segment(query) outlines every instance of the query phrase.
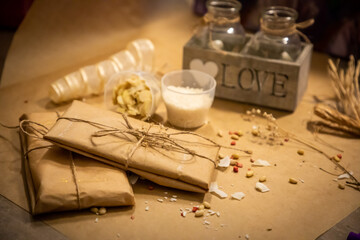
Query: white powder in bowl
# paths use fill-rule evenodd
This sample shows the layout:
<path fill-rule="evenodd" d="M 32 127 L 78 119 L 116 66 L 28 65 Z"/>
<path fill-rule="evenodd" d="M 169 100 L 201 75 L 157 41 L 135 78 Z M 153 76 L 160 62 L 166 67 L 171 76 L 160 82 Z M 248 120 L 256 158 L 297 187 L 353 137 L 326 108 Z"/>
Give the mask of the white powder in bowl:
<path fill-rule="evenodd" d="M 199 88 L 180 87 L 170 86 L 165 90 L 163 90 L 163 98 L 166 105 L 168 117 L 168 121 L 173 125 L 183 128 L 193 128 L 198 127 L 206 123 L 207 119 L 208 112 L 213 100 L 208 93 L 204 93 L 203 89 Z"/>

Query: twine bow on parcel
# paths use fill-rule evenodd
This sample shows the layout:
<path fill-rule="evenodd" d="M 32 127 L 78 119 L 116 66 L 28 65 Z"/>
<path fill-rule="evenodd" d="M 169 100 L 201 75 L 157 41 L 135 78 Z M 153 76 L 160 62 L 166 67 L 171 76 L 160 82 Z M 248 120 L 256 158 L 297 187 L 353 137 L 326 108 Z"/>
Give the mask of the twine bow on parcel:
<path fill-rule="evenodd" d="M 125 168 L 127 171 L 132 156 L 136 150 L 139 146 L 154 148 L 161 148 L 170 151 L 183 153 L 202 158 L 206 159 L 210 161 L 216 166 L 216 161 L 206 156 L 200 154 L 178 143 L 185 140 L 174 139 L 170 136 L 181 135 L 194 135 L 203 139 L 211 143 L 210 144 L 200 143 L 203 145 L 215 147 L 221 147 L 220 145 L 209 139 L 196 133 L 184 131 L 180 132 L 169 133 L 163 132 L 160 125 L 150 124 L 147 129 L 138 129 L 133 127 L 128 120 L 125 114 L 121 114 L 126 124 L 123 123 L 125 129 L 121 129 L 90 121 L 82 119 L 74 118 L 63 117 L 59 117 L 58 120 L 63 119 L 76 122 L 81 122 L 89 124 L 98 127 L 102 129 L 92 134 L 91 137 L 102 137 L 111 135 L 116 137 L 123 138 L 127 138 L 130 142 L 131 140 L 128 135 L 135 137 L 137 141 L 131 149 L 128 154 L 125 160 Z M 160 126 L 160 132 L 150 132 L 150 129 L 154 126 Z M 120 133 L 123 136 L 119 136 Z"/>

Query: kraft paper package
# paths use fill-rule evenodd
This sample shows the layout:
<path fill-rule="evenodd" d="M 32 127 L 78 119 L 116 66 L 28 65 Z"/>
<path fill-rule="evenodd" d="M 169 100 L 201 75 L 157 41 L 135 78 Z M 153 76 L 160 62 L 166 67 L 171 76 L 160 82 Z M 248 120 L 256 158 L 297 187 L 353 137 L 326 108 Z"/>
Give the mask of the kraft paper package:
<path fill-rule="evenodd" d="M 215 167 L 215 160 L 220 148 L 199 135 L 186 132 L 182 132 L 138 120 L 107 110 L 98 108 L 79 101 L 74 101 L 68 109 L 57 121 L 44 138 L 59 146 L 120 168 L 128 170 L 160 185 L 171 187 L 184 190 L 203 193 L 208 190 Z"/>
<path fill-rule="evenodd" d="M 45 113 L 35 113 L 23 115 L 20 119 L 22 128 L 25 131 L 20 130 L 20 134 L 24 158 L 23 156 L 24 179 L 28 188 L 30 210 L 33 215 L 45 213 L 72 210 L 77 210 L 87 208 L 94 206 L 110 207 L 130 205 L 134 205 L 134 195 L 125 172 L 119 169 L 89 158 L 58 147 L 41 138 L 41 134 L 53 125 L 58 117 L 57 113 L 43 112 Z"/>

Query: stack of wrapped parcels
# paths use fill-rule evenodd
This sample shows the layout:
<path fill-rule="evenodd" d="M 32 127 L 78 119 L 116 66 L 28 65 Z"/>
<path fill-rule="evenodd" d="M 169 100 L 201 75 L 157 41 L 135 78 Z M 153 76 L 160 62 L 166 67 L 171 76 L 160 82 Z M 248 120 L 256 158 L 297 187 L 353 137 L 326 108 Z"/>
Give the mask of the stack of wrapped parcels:
<path fill-rule="evenodd" d="M 219 150 L 219 146 L 200 136 L 190 132 L 181 132 L 131 118 L 106 110 L 97 108 L 79 101 L 74 101 L 65 113 L 59 117 L 56 113 L 36 113 L 22 116 L 22 127 L 21 136 L 24 155 L 24 165 L 26 181 L 29 189 L 30 205 L 33 214 L 88 208 L 94 206 L 113 206 L 134 205 L 134 195 L 125 171 L 130 171 L 160 185 L 195 192 L 205 193 L 208 189 L 215 167 L 215 160 Z"/>

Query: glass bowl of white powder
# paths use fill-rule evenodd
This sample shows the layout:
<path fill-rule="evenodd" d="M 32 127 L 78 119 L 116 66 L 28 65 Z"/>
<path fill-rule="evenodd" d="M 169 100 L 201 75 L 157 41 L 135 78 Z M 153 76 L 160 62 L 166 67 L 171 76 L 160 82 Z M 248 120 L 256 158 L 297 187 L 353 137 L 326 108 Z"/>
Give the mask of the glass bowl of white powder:
<path fill-rule="evenodd" d="M 202 72 L 194 70 L 181 70 L 168 73 L 163 76 L 161 81 L 162 95 L 167 111 L 167 119 L 169 123 L 179 128 L 196 128 L 201 126 L 207 122 L 208 112 L 213 102 L 214 98 L 216 83 L 215 79 L 211 76 Z"/>

